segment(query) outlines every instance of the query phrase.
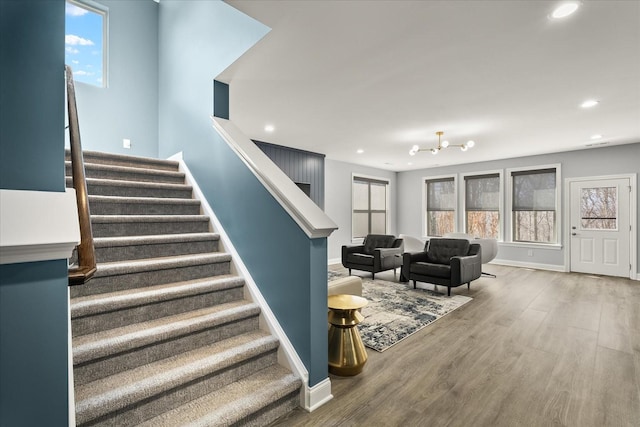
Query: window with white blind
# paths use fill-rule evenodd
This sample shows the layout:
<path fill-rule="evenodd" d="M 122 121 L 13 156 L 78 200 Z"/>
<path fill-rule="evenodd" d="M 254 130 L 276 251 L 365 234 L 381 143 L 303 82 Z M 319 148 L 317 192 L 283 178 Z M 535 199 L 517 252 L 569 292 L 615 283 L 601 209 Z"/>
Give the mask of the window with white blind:
<path fill-rule="evenodd" d="M 425 180 L 425 193 L 426 203 L 425 228 L 427 236 L 442 236 L 447 233 L 455 231 L 456 205 L 456 182 L 454 176 Z"/>
<path fill-rule="evenodd" d="M 512 194 L 511 200 L 512 222 L 512 241 L 519 242 L 557 243 L 558 230 L 557 211 L 559 171 L 556 167 L 527 170 L 510 171 Z"/>
<path fill-rule="evenodd" d="M 354 177 L 352 187 L 352 239 L 358 239 L 366 237 L 367 234 L 387 234 L 387 222 L 388 212 L 387 205 L 388 181 L 362 177 Z"/>
<path fill-rule="evenodd" d="M 491 174 L 471 175 L 464 177 L 465 204 L 465 219 L 466 233 L 482 238 L 500 238 L 501 222 L 500 202 L 501 198 L 501 177 L 499 173 L 489 173 Z"/>

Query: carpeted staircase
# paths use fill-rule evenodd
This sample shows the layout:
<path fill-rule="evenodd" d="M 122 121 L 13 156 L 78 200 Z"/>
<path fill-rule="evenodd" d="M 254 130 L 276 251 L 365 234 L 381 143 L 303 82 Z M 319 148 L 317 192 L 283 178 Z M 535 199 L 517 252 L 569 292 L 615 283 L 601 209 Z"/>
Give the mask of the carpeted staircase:
<path fill-rule="evenodd" d="M 175 162 L 85 151 L 85 165 L 91 217 L 98 267 L 94 278 L 84 285 L 71 287 L 72 338 L 77 426 L 112 425 L 176 426 L 266 425 L 298 406 L 301 380 L 277 363 L 278 339 L 258 329 L 259 306 L 244 299 L 244 279 L 231 273 L 231 255 L 218 251 L 219 235 L 211 231 L 209 218 L 201 214 L 199 201 L 192 199 L 192 192 Z M 72 186 L 70 161 L 66 161 L 67 186 Z"/>

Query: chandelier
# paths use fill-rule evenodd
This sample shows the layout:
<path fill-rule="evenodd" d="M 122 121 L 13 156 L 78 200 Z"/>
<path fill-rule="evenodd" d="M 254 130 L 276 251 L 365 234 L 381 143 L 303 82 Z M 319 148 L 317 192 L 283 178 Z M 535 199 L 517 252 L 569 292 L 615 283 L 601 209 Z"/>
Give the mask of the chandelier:
<path fill-rule="evenodd" d="M 468 148 L 472 148 L 475 144 L 474 140 L 470 140 L 465 144 L 451 144 L 446 140 L 441 142 L 441 138 L 444 133 L 443 131 L 439 131 L 435 133 L 438 137 L 438 146 L 434 148 L 421 148 L 417 145 L 414 145 L 408 153 L 412 156 L 416 155 L 420 151 L 429 151 L 434 155 L 444 148 L 459 147 L 463 151 L 467 151 Z"/>

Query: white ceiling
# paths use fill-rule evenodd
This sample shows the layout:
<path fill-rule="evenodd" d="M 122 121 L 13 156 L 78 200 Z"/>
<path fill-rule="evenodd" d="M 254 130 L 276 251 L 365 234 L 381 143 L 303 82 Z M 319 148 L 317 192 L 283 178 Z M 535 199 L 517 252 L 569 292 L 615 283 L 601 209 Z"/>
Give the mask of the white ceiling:
<path fill-rule="evenodd" d="M 325 154 L 327 158 L 396 171 L 587 148 L 586 144 L 603 141 L 611 145 L 640 142 L 640 1 L 583 1 L 577 12 L 561 21 L 548 18 L 558 1 L 450 1 L 342 1 L 228 0 L 229 4 L 272 28 L 271 32 L 217 78 L 230 84 L 230 117 L 250 138 Z M 443 130 L 452 144 L 474 139 L 477 146 L 464 153 L 452 147 L 435 156 L 425 151 L 411 157 L 408 153 L 414 143 L 426 148 L 437 145 L 436 131 Z M 586 99 L 599 99 L 600 105 L 587 110 L 578 106 Z M 272 134 L 264 130 L 266 123 L 276 126 Z M 602 134 L 603 138 L 593 142 L 591 135 Z"/>

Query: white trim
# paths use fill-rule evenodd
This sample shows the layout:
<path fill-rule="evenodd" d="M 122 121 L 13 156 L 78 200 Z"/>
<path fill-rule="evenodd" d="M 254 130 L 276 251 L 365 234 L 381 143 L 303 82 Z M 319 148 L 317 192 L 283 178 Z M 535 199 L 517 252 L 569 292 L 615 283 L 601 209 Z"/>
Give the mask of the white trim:
<path fill-rule="evenodd" d="M 335 258 L 333 259 L 328 259 L 328 265 L 332 265 L 341 264 L 342 260 L 341 258 Z"/>
<path fill-rule="evenodd" d="M 505 242 L 509 243 L 526 244 L 538 244 L 535 242 L 521 242 L 513 240 L 513 211 L 512 207 L 513 203 L 513 185 L 512 172 L 533 171 L 555 168 L 556 172 L 556 222 L 555 227 L 556 241 L 546 245 L 562 245 L 563 228 L 562 203 L 562 184 L 561 163 L 554 164 L 537 165 L 509 168 L 505 169 L 505 179 L 507 183 L 506 190 L 506 204 L 505 209 L 509 218 L 508 227 L 505 226 Z M 505 215 L 505 224 L 507 223 Z"/>
<path fill-rule="evenodd" d="M 80 235 L 75 189 L 68 189 L 64 192 L 33 191 L 0 189 L 0 257 L 0 264 L 8 264 L 70 258 L 72 251 L 80 241 Z"/>
<path fill-rule="evenodd" d="M 230 121 L 216 117 L 211 117 L 214 128 L 223 139 L 239 157 L 262 184 L 305 233 L 311 239 L 327 237 L 338 227 L 294 182 L 245 135 Z"/>
<path fill-rule="evenodd" d="M 334 397 L 331 393 L 331 382 L 329 378 L 327 378 L 314 386 L 310 388 L 306 388 L 305 391 L 304 403 L 303 408 L 309 412 L 311 412 L 320 407 L 332 399 Z"/>
<path fill-rule="evenodd" d="M 261 329 L 267 331 L 278 338 L 280 342 L 278 350 L 278 362 L 292 371 L 303 380 L 300 397 L 300 403 L 303 408 L 308 411 L 315 409 L 307 406 L 311 401 L 317 406 L 331 399 L 325 396 L 323 400 L 315 395 L 317 385 L 311 388 L 309 386 L 309 373 L 279 323 L 239 255 L 212 209 L 204 195 L 184 161 L 181 151 L 168 159 L 179 162 L 179 170 L 185 174 L 186 183 L 193 187 L 193 197 L 200 200 L 202 209 L 206 215 L 210 217 L 213 228 L 220 235 L 221 249 L 232 255 L 232 272 L 243 277 L 245 281 L 245 297 L 259 305 L 261 309 L 259 324 Z M 323 383 L 328 380 L 328 395 L 331 396 L 331 385 L 328 377 Z M 323 394 L 327 394 L 326 390 L 321 388 Z"/>
<path fill-rule="evenodd" d="M 544 264 L 538 263 L 526 262 L 510 260 L 498 259 L 494 259 L 491 264 L 501 265 L 515 267 L 529 268 L 543 270 L 559 272 L 568 272 L 563 265 Z"/>
<path fill-rule="evenodd" d="M 630 266 L 629 278 L 633 280 L 640 280 L 640 272 L 638 272 L 637 257 L 638 244 L 637 237 L 638 233 L 637 190 L 637 173 L 628 173 L 630 174 L 606 175 L 581 177 L 565 179 L 565 192 L 564 201 L 567 208 L 563 220 L 565 230 L 564 231 L 565 237 L 567 242 L 571 242 L 570 231 L 570 226 L 571 218 L 569 217 L 571 212 L 570 205 L 570 187 L 572 183 L 577 182 L 600 180 L 619 179 L 628 179 L 630 183 L 630 206 L 629 219 L 631 228 L 630 233 L 630 243 L 629 252 L 631 268 Z M 571 271 L 571 244 L 567 243 L 567 249 L 564 254 L 564 261 L 567 271 Z"/>
<path fill-rule="evenodd" d="M 559 244 L 549 244 L 533 242 L 498 242 L 499 246 L 509 247 L 524 248 L 532 249 L 533 248 L 539 249 L 554 250 L 562 250 L 563 246 Z"/>
<path fill-rule="evenodd" d="M 467 224 L 466 205 L 466 177 L 474 177 L 492 174 L 498 174 L 499 184 L 499 204 L 498 208 L 499 216 L 498 235 L 496 240 L 500 242 L 504 240 L 504 222 L 505 224 L 504 215 L 504 169 L 497 169 L 495 170 L 481 171 L 464 173 L 460 173 L 460 187 L 461 207 L 460 211 L 461 221 L 461 229 L 463 233 L 468 233 L 466 228 Z"/>
<path fill-rule="evenodd" d="M 454 228 L 453 232 L 458 232 L 459 228 L 459 209 L 458 190 L 459 174 L 455 173 L 451 174 L 447 174 L 424 177 L 421 178 L 422 200 L 422 210 L 421 214 L 422 224 L 422 239 L 428 238 L 427 213 L 427 198 L 426 181 L 444 179 L 453 178 L 454 182 L 454 198 L 455 202 L 454 217 Z"/>

